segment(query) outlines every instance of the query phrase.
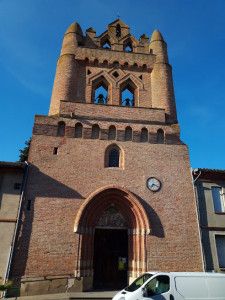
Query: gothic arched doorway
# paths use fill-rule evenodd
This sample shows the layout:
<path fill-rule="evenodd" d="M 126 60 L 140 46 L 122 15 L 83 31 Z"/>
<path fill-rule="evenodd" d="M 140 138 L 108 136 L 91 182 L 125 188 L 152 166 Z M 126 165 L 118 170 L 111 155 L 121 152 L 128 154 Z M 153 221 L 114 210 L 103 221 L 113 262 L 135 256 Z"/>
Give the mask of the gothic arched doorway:
<path fill-rule="evenodd" d="M 95 227 L 94 244 L 94 252 L 93 265 L 94 269 L 93 284 L 94 288 L 112 288 L 121 289 L 127 285 L 128 254 L 128 227 L 127 223 L 123 217 L 120 213 L 115 207 L 113 203 L 103 213 Z"/>
<path fill-rule="evenodd" d="M 79 234 L 79 240 L 77 260 L 75 275 L 77 277 L 88 277 L 94 279 L 97 286 L 103 277 L 107 286 L 113 288 L 117 288 L 116 283 L 120 277 L 125 284 L 125 281 L 136 277 L 147 270 L 146 240 L 145 236 L 150 233 L 150 224 L 145 210 L 140 200 L 131 193 L 123 188 L 114 186 L 108 186 L 97 190 L 86 199 L 78 211 L 75 221 L 74 231 Z M 105 263 L 101 265 L 98 261 L 105 256 Z M 100 265 L 106 270 L 99 271 Z M 106 249 L 101 251 L 101 246 Z M 110 285 L 113 281 L 115 286 Z M 119 247 L 117 241 L 122 245 Z M 125 272 L 119 272 L 120 269 Z"/>

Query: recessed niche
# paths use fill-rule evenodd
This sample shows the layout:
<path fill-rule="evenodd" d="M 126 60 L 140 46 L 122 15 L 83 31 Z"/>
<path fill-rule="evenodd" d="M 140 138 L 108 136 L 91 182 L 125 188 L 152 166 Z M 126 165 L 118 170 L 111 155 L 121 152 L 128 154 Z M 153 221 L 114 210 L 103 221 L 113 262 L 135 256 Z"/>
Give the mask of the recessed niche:
<path fill-rule="evenodd" d="M 119 77 L 118 71 L 117 73 L 116 70 L 113 74 L 113 75 L 115 78 Z"/>

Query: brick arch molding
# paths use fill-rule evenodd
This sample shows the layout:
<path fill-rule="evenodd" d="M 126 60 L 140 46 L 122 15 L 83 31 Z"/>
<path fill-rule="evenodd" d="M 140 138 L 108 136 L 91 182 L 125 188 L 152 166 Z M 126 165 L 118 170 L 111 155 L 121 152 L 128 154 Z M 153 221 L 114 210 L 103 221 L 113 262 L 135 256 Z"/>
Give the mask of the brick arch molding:
<path fill-rule="evenodd" d="M 94 239 L 95 227 L 99 219 L 105 211 L 112 205 L 122 214 L 128 225 L 128 255 L 129 259 L 128 268 L 128 273 L 129 277 L 136 277 L 147 270 L 146 238 L 146 235 L 150 234 L 150 223 L 145 209 L 140 200 L 127 190 L 118 186 L 107 186 L 98 189 L 89 195 L 81 206 L 75 219 L 74 231 L 79 235 L 79 241 L 77 259 L 75 270 L 75 277 L 82 277 L 93 276 L 93 263 Z"/>

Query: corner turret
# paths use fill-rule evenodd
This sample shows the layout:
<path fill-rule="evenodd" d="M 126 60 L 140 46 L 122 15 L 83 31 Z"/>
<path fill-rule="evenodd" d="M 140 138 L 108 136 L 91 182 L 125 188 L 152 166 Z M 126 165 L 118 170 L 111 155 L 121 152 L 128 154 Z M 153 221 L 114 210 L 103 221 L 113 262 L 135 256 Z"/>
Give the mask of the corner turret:
<path fill-rule="evenodd" d="M 162 62 L 165 63 L 169 63 L 167 51 L 167 45 L 162 36 L 160 32 L 156 29 L 153 33 L 151 39 L 149 49 L 150 47 L 150 53 L 156 54 L 157 55 L 156 62 L 158 63 Z"/>
<path fill-rule="evenodd" d="M 166 115 L 166 121 L 169 123 L 177 123 L 177 119 L 175 99 L 173 84 L 172 72 L 172 68 L 169 63 L 167 51 L 167 45 L 163 38 L 161 33 L 156 29 L 153 33 L 151 39 L 149 47 L 150 53 L 156 55 L 156 60 L 155 65 L 152 72 L 152 106 L 156 108 L 161 108 L 165 109 Z"/>
<path fill-rule="evenodd" d="M 84 38 L 82 30 L 79 24 L 75 22 L 68 28 L 65 34 L 63 39 L 63 43 L 60 56 L 58 60 L 51 100 L 49 115 L 53 115 L 59 113 L 60 100 L 66 100 L 75 98 L 76 88 L 74 83 L 75 81 L 75 77 L 79 67 L 75 59 L 76 51 L 78 47 L 83 44 Z"/>
<path fill-rule="evenodd" d="M 82 30 L 80 26 L 76 21 L 75 23 L 71 24 L 71 25 L 67 30 L 65 34 L 63 39 L 63 43 L 61 53 L 61 55 L 68 54 L 74 54 L 77 47 L 83 43 L 84 38 Z"/>

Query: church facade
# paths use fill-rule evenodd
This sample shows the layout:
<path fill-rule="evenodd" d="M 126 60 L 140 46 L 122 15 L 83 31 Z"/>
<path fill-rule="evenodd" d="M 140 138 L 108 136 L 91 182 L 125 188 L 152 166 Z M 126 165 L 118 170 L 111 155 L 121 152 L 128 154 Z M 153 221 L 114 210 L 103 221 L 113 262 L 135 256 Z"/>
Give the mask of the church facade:
<path fill-rule="evenodd" d="M 177 118 L 172 75 L 172 69 L 169 63 L 166 43 L 158 30 L 153 31 L 151 41 L 144 33 L 139 40 L 131 35 L 129 27 L 119 19 L 108 25 L 107 31 L 97 37 L 93 28 L 88 29 L 84 35 L 78 23 L 71 24 L 64 37 L 61 54 L 58 60 L 50 107 L 48 116 L 37 115 L 34 122 L 33 133 L 28 161 L 30 166 L 19 232 L 11 272 L 11 279 L 17 279 L 21 286 L 21 293 L 26 295 L 70 291 L 83 291 L 95 288 L 106 288 L 113 289 L 122 288 L 146 270 L 177 271 L 202 271 L 203 267 L 193 187 L 190 166 L 188 148 L 180 139 L 180 132 Z"/>

